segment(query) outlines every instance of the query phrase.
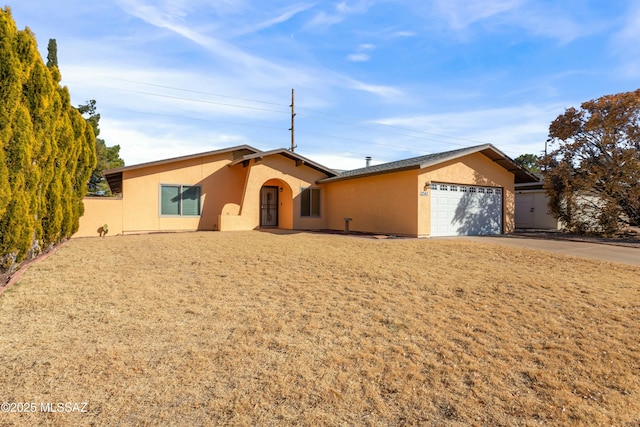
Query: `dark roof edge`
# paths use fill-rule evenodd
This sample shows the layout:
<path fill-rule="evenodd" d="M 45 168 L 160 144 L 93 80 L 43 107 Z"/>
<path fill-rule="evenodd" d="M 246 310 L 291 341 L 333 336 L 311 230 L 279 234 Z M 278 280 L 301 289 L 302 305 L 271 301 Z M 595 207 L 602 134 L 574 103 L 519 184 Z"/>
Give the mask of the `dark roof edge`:
<path fill-rule="evenodd" d="M 494 146 L 490 144 L 481 144 L 483 145 L 474 146 L 451 151 L 451 154 L 444 157 L 439 157 L 431 159 L 425 159 L 428 161 L 418 161 L 421 159 L 447 153 L 449 152 L 437 153 L 389 162 L 378 165 L 368 168 L 357 169 L 354 171 L 363 171 L 359 173 L 349 175 L 348 173 L 353 171 L 347 171 L 346 175 L 341 175 L 331 178 L 322 179 L 317 182 L 321 183 L 332 182 L 351 179 L 382 174 L 399 172 L 414 169 L 420 169 L 438 164 L 471 154 Z M 390 166 L 394 164 L 400 164 L 397 167 Z M 374 170 L 367 171 L 371 168 Z"/>
<path fill-rule="evenodd" d="M 347 172 L 337 176 L 323 179 L 316 181 L 319 183 L 333 182 L 370 176 L 382 174 L 391 173 L 414 169 L 421 169 L 433 166 L 472 154 L 479 152 L 495 162 L 506 162 L 506 165 L 498 163 L 501 167 L 514 174 L 514 178 L 515 182 L 531 182 L 538 181 L 537 177 L 530 173 L 516 162 L 494 146 L 489 143 L 455 150 L 449 152 L 435 153 L 428 155 L 390 162 L 366 168 L 362 168 Z M 492 157 L 485 152 L 487 150 L 493 152 L 498 158 Z"/>
<path fill-rule="evenodd" d="M 274 155 L 282 155 L 291 159 L 302 161 L 306 165 L 330 176 L 330 177 L 339 175 L 338 173 L 332 169 L 324 166 L 288 149 L 280 148 L 282 149 L 278 149 L 262 152 L 263 151 L 245 155 L 231 162 L 228 166 L 233 166 L 242 162 L 248 160 Z"/>
<path fill-rule="evenodd" d="M 379 170 L 373 170 L 369 172 L 365 172 L 354 175 L 348 175 L 344 176 L 338 175 L 334 177 L 324 178 L 315 182 L 322 184 L 322 183 L 342 181 L 346 180 L 366 177 L 385 174 L 399 172 L 416 169 L 420 169 L 420 165 L 411 165 L 409 166 L 404 166 L 391 169 Z"/>
<path fill-rule="evenodd" d="M 223 153 L 241 150 L 248 150 L 257 153 L 261 151 L 247 144 L 227 148 L 194 154 L 148 162 L 106 170 L 102 172 L 105 176 L 121 172 L 165 164 L 182 161 L 195 159 Z"/>
<path fill-rule="evenodd" d="M 529 171 L 516 161 L 505 154 L 500 150 L 493 145 L 489 144 L 491 148 L 504 158 L 507 161 L 512 164 L 516 168 L 504 168 L 506 169 L 514 174 L 515 184 L 522 183 L 532 183 L 541 181 L 541 177 Z"/>

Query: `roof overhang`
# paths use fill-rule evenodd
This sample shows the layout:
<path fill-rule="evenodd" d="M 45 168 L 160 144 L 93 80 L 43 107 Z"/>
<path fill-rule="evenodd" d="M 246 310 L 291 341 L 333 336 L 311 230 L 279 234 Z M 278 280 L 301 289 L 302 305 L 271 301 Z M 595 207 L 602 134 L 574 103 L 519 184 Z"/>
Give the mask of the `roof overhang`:
<path fill-rule="evenodd" d="M 490 143 L 487 148 L 480 150 L 480 152 L 505 169 L 514 174 L 514 178 L 515 184 L 526 183 L 531 183 L 538 182 L 539 178 L 527 170 L 519 164 L 492 145 Z"/>
<path fill-rule="evenodd" d="M 189 155 L 149 162 L 102 171 L 113 194 L 122 193 L 122 188 L 123 172 L 137 170 L 162 165 L 197 159 L 219 154 L 233 152 L 233 158 L 236 159 L 248 154 L 257 153 L 260 151 L 248 145 L 241 145 L 228 148 Z"/>
<path fill-rule="evenodd" d="M 527 182 L 528 183 L 519 183 L 515 185 L 515 190 L 517 191 L 540 190 L 544 190 L 544 184 L 542 180 L 535 182 L 531 183 Z"/>
<path fill-rule="evenodd" d="M 376 175 L 399 172 L 417 169 L 423 169 L 461 158 L 476 153 L 481 153 L 500 166 L 513 174 L 515 183 L 527 183 L 539 181 L 539 178 L 529 172 L 512 159 L 507 156 L 491 144 L 481 145 L 453 151 L 403 160 L 361 169 L 354 171 L 347 171 L 342 174 L 320 180 L 321 183 L 331 182 L 366 177 Z"/>
<path fill-rule="evenodd" d="M 317 163 L 292 151 L 285 149 L 278 149 L 269 151 L 247 154 L 232 161 L 228 166 L 230 167 L 241 164 L 245 167 L 250 166 L 252 159 L 254 163 L 262 161 L 266 157 L 279 155 L 290 159 L 294 161 L 297 167 L 302 166 L 306 166 L 325 174 L 329 177 L 333 177 L 338 175 L 338 172 Z"/>

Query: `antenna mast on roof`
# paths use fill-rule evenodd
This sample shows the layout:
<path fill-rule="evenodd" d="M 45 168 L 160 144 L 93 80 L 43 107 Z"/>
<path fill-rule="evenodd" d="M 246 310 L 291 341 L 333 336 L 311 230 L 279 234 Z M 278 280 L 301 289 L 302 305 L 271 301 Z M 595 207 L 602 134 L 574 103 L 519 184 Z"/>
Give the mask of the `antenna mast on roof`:
<path fill-rule="evenodd" d="M 291 94 L 291 128 L 289 129 L 291 132 L 291 144 L 290 151 L 293 152 L 297 146 L 295 144 L 295 139 L 294 120 L 295 116 L 294 97 L 294 89 L 292 89 Z"/>

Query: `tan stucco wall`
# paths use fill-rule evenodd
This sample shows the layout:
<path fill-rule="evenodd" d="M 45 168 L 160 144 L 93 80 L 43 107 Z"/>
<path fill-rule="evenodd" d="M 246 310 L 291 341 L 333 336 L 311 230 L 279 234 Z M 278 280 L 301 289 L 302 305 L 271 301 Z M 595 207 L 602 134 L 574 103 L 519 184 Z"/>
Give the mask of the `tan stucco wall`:
<path fill-rule="evenodd" d="M 280 155 L 270 155 L 259 161 L 252 160 L 247 168 L 240 164 L 228 167 L 233 160 L 233 153 L 219 153 L 214 155 L 123 171 L 123 196 L 117 202 L 107 205 L 104 198 L 86 203 L 80 230 L 74 237 L 98 235 L 97 229 L 105 223 L 109 224 L 109 235 L 161 231 L 223 230 L 245 230 L 260 227 L 260 189 L 265 185 L 277 186 L 283 190 L 279 192 L 279 227 L 287 229 L 302 228 L 326 228 L 326 195 L 322 194 L 321 208 L 323 214 L 318 218 L 300 218 L 300 191 L 309 186 L 318 187 L 313 183 L 327 175 L 304 165 L 296 166 L 296 161 Z M 201 217 L 160 216 L 160 188 L 161 184 L 188 185 L 199 185 L 201 189 Z"/>
<path fill-rule="evenodd" d="M 514 230 L 514 178 L 512 174 L 479 152 L 464 157 L 440 164 L 430 168 L 411 170 L 327 183 L 328 201 L 330 208 L 328 228 L 342 230 L 344 226 L 344 218 L 351 217 L 350 230 L 357 231 L 425 237 L 430 236 L 431 210 L 430 183 L 434 182 L 501 187 L 503 191 L 503 228 L 506 233 Z"/>
<path fill-rule="evenodd" d="M 503 191 L 504 231 L 511 232 L 514 228 L 515 197 L 513 175 L 480 153 L 473 154 L 429 168 L 397 172 L 332 182 L 318 185 L 315 181 L 327 177 L 322 172 L 304 165 L 296 166 L 296 161 L 281 155 L 269 155 L 257 161 L 252 159 L 246 167 L 239 163 L 229 168 L 233 153 L 219 153 L 214 155 L 123 171 L 123 196 L 122 200 L 104 199 L 85 199 L 85 216 L 81 219 L 80 230 L 74 237 L 98 235 L 98 228 L 107 222 L 109 226 L 109 235 L 156 231 L 217 230 L 244 230 L 257 228 L 260 224 L 260 189 L 265 185 L 280 187 L 278 227 L 288 229 L 344 229 L 344 218 L 352 218 L 349 229 L 357 231 L 416 236 L 430 236 L 430 183 L 435 182 L 502 187 Z M 173 217 L 161 216 L 159 210 L 160 184 L 201 185 L 201 217 Z M 306 187 L 321 188 L 321 215 L 317 217 L 300 217 L 301 191 Z"/>
<path fill-rule="evenodd" d="M 130 233 L 152 231 L 213 230 L 218 228 L 218 216 L 224 207 L 233 204 L 239 205 L 246 171 L 241 169 L 226 167 L 233 160 L 232 153 L 223 153 L 210 156 L 131 170 L 123 171 L 123 232 Z M 161 216 L 159 210 L 160 184 L 197 185 L 201 186 L 201 217 L 179 217 Z"/>
<path fill-rule="evenodd" d="M 108 229 L 107 236 L 122 234 L 123 202 L 121 198 L 91 197 L 87 197 L 83 199 L 85 211 L 79 222 L 79 229 L 77 233 L 72 236 L 73 238 L 80 237 L 92 237 L 99 236 L 102 227 L 107 223 Z"/>
<path fill-rule="evenodd" d="M 249 166 L 245 168 L 242 164 L 235 165 L 232 169 L 243 169 L 247 171 L 246 178 L 238 215 L 233 215 L 229 210 L 220 216 L 221 231 L 242 230 L 258 228 L 260 224 L 260 189 L 265 185 L 271 185 L 282 187 L 283 191 L 279 193 L 279 228 L 292 229 L 321 229 L 327 227 L 327 206 L 325 191 L 321 191 L 321 216 L 317 218 L 305 218 L 300 216 L 300 194 L 302 189 L 309 187 L 321 188 L 313 183 L 318 180 L 327 176 L 316 170 L 306 166 L 296 166 L 295 161 L 280 155 L 271 155 L 257 162 L 252 160 Z"/>
<path fill-rule="evenodd" d="M 344 218 L 353 218 L 348 227 L 352 231 L 371 232 L 414 236 L 418 234 L 417 224 L 418 210 L 417 170 L 406 171 L 345 180 L 327 183 L 327 203 L 330 208 L 328 219 L 328 229 L 344 230 Z"/>
<path fill-rule="evenodd" d="M 512 173 L 501 167 L 487 157 L 478 152 L 464 157 L 421 170 L 418 180 L 418 187 L 424 192 L 425 185 L 432 182 L 500 187 L 503 189 L 503 230 L 506 234 L 514 230 L 515 195 L 514 190 L 514 177 Z M 430 234 L 431 207 L 430 190 L 427 185 L 428 197 L 420 197 L 420 210 L 418 230 L 420 236 L 426 236 Z"/>

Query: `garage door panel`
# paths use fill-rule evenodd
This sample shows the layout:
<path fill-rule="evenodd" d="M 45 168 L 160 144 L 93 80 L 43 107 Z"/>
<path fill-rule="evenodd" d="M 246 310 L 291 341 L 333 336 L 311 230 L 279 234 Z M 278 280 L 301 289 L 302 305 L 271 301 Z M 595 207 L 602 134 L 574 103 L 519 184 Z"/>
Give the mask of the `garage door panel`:
<path fill-rule="evenodd" d="M 502 192 L 500 188 L 472 186 L 458 186 L 451 184 L 433 184 L 431 194 L 431 236 L 440 236 L 498 234 L 502 233 Z"/>

